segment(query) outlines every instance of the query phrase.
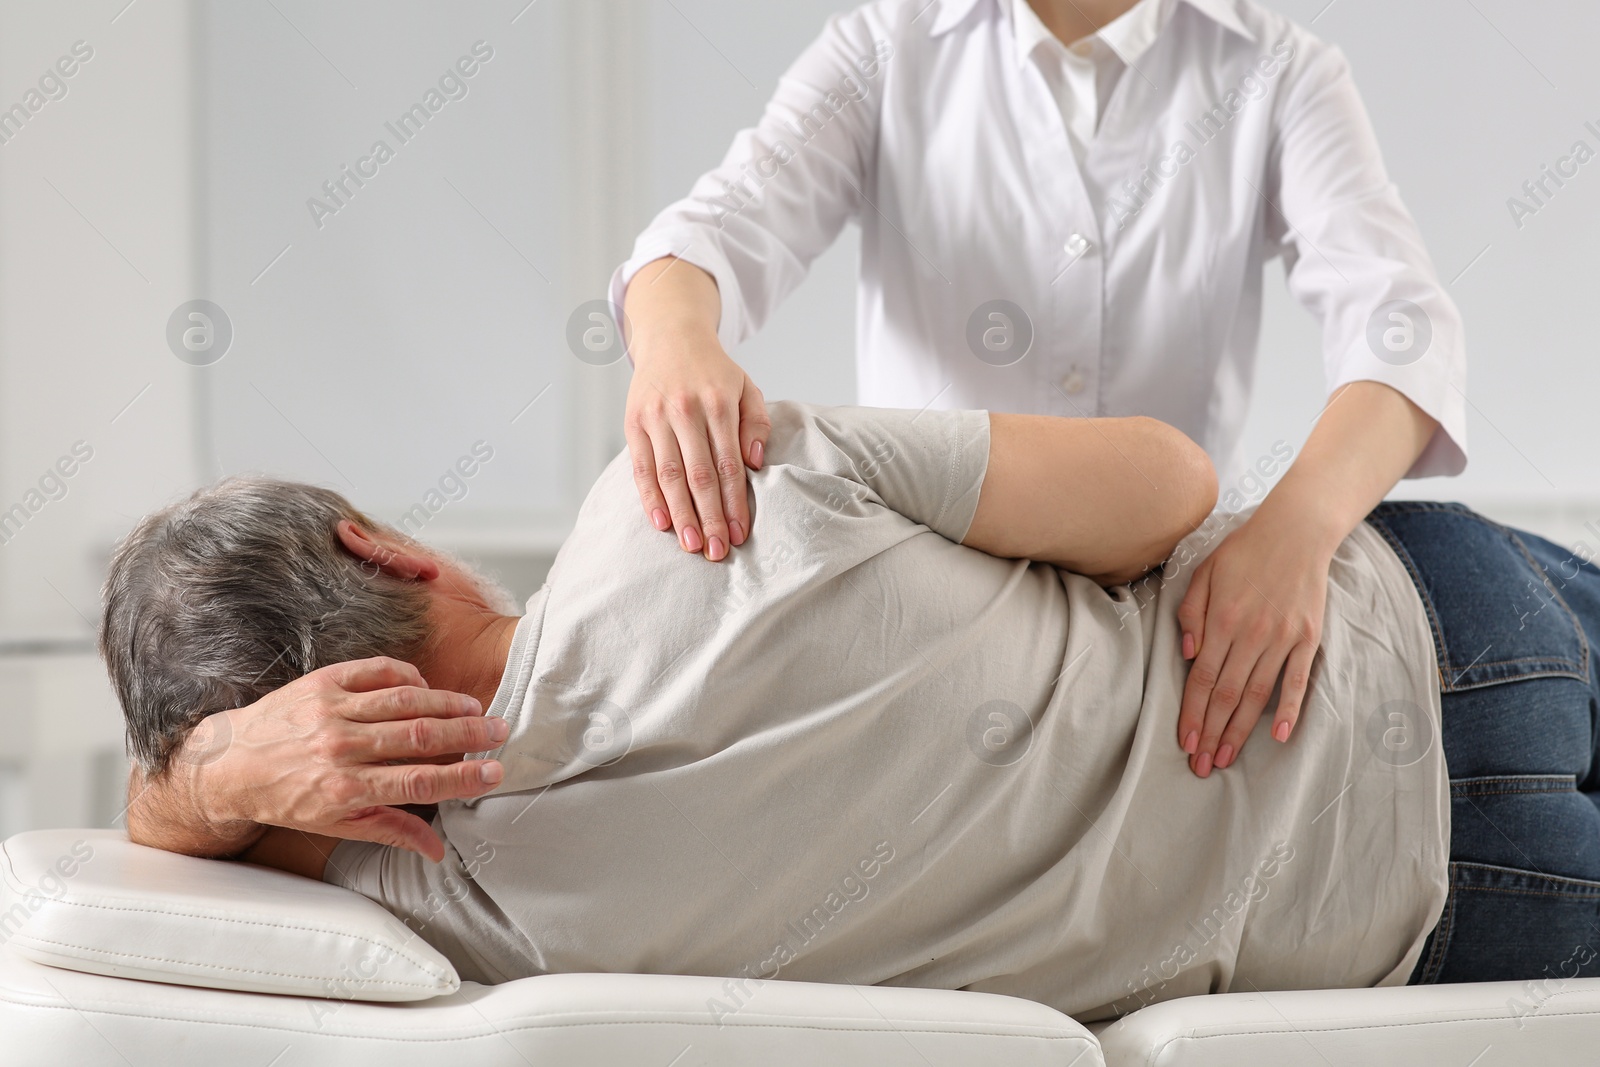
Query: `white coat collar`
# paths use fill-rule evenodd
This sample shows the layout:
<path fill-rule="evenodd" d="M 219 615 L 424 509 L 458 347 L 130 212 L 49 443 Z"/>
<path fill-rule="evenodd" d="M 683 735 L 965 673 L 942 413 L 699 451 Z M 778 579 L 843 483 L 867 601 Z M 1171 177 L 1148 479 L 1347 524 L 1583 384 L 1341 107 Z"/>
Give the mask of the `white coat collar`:
<path fill-rule="evenodd" d="M 955 27 L 977 8 L 983 5 L 991 16 L 999 14 L 997 0 L 929 0 L 938 7 L 929 26 L 930 36 L 939 36 Z M 1256 39 L 1254 34 L 1240 18 L 1237 9 L 1239 0 L 1182 0 L 1224 27 L 1252 41 Z"/>

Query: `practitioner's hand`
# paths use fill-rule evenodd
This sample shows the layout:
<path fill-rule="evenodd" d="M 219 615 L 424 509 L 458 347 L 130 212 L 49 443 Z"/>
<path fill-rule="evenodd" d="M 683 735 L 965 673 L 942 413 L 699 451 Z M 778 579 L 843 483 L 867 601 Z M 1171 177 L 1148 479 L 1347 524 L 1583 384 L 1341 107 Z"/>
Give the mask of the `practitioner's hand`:
<path fill-rule="evenodd" d="M 748 537 L 751 521 L 746 491 L 745 466 L 760 470 L 771 424 L 761 391 L 723 349 L 716 333 L 716 287 L 708 274 L 688 262 L 667 258 L 648 264 L 631 280 L 628 291 L 629 350 L 636 364 L 626 403 L 624 427 L 636 485 L 646 517 L 658 531 L 674 530 L 682 549 L 718 562 Z"/>
<path fill-rule="evenodd" d="M 1192 771 L 1202 778 L 1234 761 L 1260 717 L 1281 674 L 1284 678 L 1272 729 L 1274 739 L 1286 742 L 1298 719 L 1321 634 L 1329 569 L 1338 538 L 1291 521 L 1283 522 L 1266 505 L 1234 532 L 1198 567 L 1178 614 L 1184 658 L 1193 660 L 1185 688 L 1178 723 L 1178 744 L 1189 754 Z"/>
<path fill-rule="evenodd" d="M 191 854 L 228 854 L 258 840 L 263 826 L 278 826 L 344 839 L 369 841 L 412 850 L 437 861 L 443 858 L 443 844 L 424 820 L 394 806 L 482 796 L 502 780 L 504 768 L 495 760 L 460 761 L 464 753 L 494 749 L 507 736 L 503 719 L 485 719 L 478 701 L 462 694 L 431 690 L 415 667 L 390 658 L 377 658 L 337 664 L 307 674 L 246 707 L 215 714 L 202 722 L 175 756 L 168 773 L 150 782 L 136 783 L 128 817 L 130 837 L 139 842 Z"/>

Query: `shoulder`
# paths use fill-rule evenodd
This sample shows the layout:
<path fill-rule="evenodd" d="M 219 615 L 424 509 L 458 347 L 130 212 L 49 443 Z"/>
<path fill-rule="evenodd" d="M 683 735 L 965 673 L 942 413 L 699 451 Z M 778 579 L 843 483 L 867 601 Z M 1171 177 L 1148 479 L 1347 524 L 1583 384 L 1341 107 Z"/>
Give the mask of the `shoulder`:
<path fill-rule="evenodd" d="M 1309 83 L 1323 84 L 1348 74 L 1348 62 L 1340 49 L 1296 21 L 1253 0 L 1227 0 L 1225 6 L 1231 9 L 1240 24 L 1249 34 L 1249 38 L 1240 38 L 1239 46 L 1262 59 L 1275 60 L 1281 67 L 1284 84 L 1294 86 Z"/>
<path fill-rule="evenodd" d="M 827 470 L 840 457 L 840 450 L 829 429 L 836 423 L 847 420 L 854 410 L 792 401 L 775 401 L 767 405 L 773 428 L 765 451 L 765 467 L 788 466 L 818 471 Z"/>
<path fill-rule="evenodd" d="M 829 15 L 825 22 L 824 36 L 869 44 L 877 41 L 901 43 L 917 37 L 927 38 L 939 8 L 947 0 L 876 0 L 853 9 Z M 979 0 L 981 4 L 993 0 Z"/>

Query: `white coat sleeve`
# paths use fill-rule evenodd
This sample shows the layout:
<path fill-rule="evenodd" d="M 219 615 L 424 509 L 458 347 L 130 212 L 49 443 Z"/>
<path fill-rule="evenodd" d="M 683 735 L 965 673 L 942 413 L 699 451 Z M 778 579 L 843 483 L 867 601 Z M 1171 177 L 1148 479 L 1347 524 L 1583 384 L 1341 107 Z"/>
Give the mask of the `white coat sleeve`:
<path fill-rule="evenodd" d="M 1327 46 L 1305 54 L 1305 65 L 1283 99 L 1266 168 L 1268 209 L 1267 239 L 1283 252 L 1290 292 L 1321 322 L 1325 370 L 1329 392 L 1351 381 L 1372 380 L 1392 386 L 1439 423 L 1439 429 L 1405 477 L 1458 474 L 1466 464 L 1466 362 L 1462 322 L 1455 304 L 1439 282 L 1417 226 L 1385 170 L 1377 140 L 1343 54 Z"/>
<path fill-rule="evenodd" d="M 637 239 L 631 258 L 612 275 L 610 301 L 621 308 L 628 283 L 640 267 L 662 256 L 673 255 L 709 272 L 718 284 L 721 304 L 719 338 L 726 349 L 756 333 L 783 299 L 801 283 L 812 261 L 832 243 L 860 206 L 876 145 L 882 86 L 895 47 L 866 9 L 831 17 L 822 34 L 785 73 L 756 127 L 739 132 L 722 163 L 697 181 L 688 196 L 664 209 Z"/>

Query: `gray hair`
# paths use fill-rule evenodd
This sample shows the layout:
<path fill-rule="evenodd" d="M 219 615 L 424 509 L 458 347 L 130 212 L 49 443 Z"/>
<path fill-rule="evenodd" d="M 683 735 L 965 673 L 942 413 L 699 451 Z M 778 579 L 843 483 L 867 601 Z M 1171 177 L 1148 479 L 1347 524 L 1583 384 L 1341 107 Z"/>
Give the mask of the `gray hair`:
<path fill-rule="evenodd" d="M 100 651 L 126 718 L 128 752 L 148 775 L 163 774 L 190 731 L 211 713 L 247 705 L 310 671 L 336 662 L 382 655 L 411 660 L 428 639 L 430 595 L 420 585 L 390 577 L 347 551 L 335 535 L 340 518 L 412 543 L 392 527 L 371 521 L 338 493 L 309 485 L 263 477 L 232 477 L 144 518 L 115 550 L 104 587 Z"/>

